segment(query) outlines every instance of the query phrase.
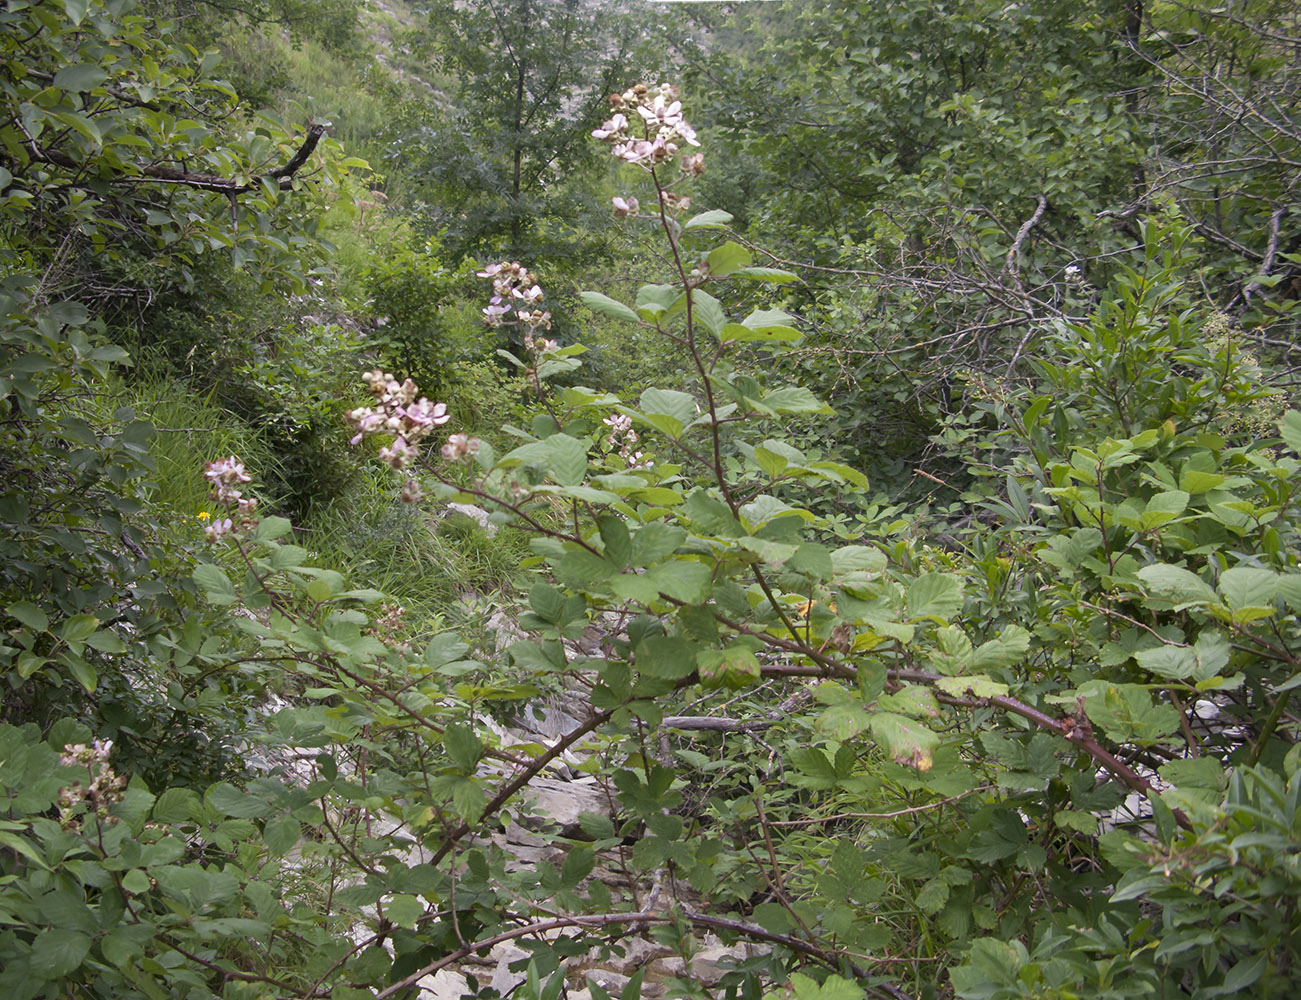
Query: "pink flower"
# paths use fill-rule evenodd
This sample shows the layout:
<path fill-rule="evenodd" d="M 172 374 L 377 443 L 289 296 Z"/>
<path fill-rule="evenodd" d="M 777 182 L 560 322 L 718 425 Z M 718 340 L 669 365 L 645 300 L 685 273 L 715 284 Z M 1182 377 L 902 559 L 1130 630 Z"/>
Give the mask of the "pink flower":
<path fill-rule="evenodd" d="M 424 496 L 416 479 L 412 478 L 407 478 L 400 495 L 402 502 L 407 503 L 414 503 Z"/>
<path fill-rule="evenodd" d="M 618 217 L 624 217 L 632 214 L 636 214 L 639 210 L 639 203 L 637 198 L 633 197 L 624 198 L 616 195 L 612 200 L 614 210 L 614 214 Z"/>
<path fill-rule="evenodd" d="M 603 141 L 621 136 L 628 125 L 628 120 L 622 113 L 616 113 L 598 129 L 591 132 L 592 136 Z"/>

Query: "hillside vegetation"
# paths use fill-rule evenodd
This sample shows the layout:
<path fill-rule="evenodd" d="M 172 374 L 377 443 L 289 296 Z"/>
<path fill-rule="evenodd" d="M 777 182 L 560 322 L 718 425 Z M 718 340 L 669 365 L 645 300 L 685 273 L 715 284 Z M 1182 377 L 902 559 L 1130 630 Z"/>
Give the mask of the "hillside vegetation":
<path fill-rule="evenodd" d="M 0 24 L 0 997 L 228 1000 L 561 1000 L 963 1000 L 1297 996 L 1301 980 L 1301 562 L 1301 409 L 1293 409 L 1301 279 L 1301 28 L 1295 3 L 1261 0 L 1221 6 L 1178 0 L 645 4 L 631 0 L 484 0 L 423 6 L 399 0 L 9 0 Z"/>

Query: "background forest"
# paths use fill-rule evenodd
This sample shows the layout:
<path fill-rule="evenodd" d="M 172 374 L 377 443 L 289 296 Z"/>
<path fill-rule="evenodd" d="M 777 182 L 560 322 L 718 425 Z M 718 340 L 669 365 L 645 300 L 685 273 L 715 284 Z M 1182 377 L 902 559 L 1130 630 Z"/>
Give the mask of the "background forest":
<path fill-rule="evenodd" d="M 0 997 L 580 1000 L 1293 997 L 1301 990 L 1301 720 L 1290 698 L 1301 682 L 1301 413 L 1294 409 L 1301 277 L 1301 12 L 1288 0 L 1006 0 L 660 4 L 623 0 L 3 0 L 0 30 Z"/>

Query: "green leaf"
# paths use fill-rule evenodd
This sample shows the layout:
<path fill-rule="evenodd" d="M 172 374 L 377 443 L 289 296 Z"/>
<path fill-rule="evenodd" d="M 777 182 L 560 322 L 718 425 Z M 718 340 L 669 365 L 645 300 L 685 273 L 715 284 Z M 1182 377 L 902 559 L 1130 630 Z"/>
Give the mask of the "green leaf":
<path fill-rule="evenodd" d="M 297 844 L 301 837 L 301 827 L 299 821 L 289 814 L 281 814 L 268 821 L 263 831 L 263 839 L 269 851 L 274 855 L 283 855 L 287 853 Z"/>
<path fill-rule="evenodd" d="M 718 229 L 725 228 L 732 221 L 733 217 L 730 213 L 720 210 L 711 210 L 696 215 L 683 224 L 683 232 L 702 229 Z"/>
<path fill-rule="evenodd" d="M 646 567 L 659 562 L 674 553 L 686 539 L 688 533 L 679 526 L 667 524 L 661 521 L 654 521 L 637 529 L 631 538 L 631 566 Z"/>
<path fill-rule="evenodd" d="M 830 974 L 821 985 L 813 978 L 803 973 L 796 972 L 791 975 L 790 984 L 797 1000 L 863 1000 L 865 990 L 856 983 L 835 974 Z"/>
<path fill-rule="evenodd" d="M 625 304 L 595 291 L 582 291 L 580 295 L 581 300 L 594 311 L 620 319 L 640 323 L 641 319 L 633 309 Z"/>
<path fill-rule="evenodd" d="M 1190 494 L 1181 490 L 1171 490 L 1156 495 L 1149 499 L 1140 518 L 1142 529 L 1148 530 L 1165 524 L 1175 519 L 1186 510 Z"/>
<path fill-rule="evenodd" d="M 1095 724 L 1101 726 L 1108 738 L 1120 744 L 1158 741 L 1176 731 L 1180 725 L 1180 712 L 1170 704 L 1154 704 L 1150 693 L 1142 686 L 1130 684 L 1112 684 L 1102 681 L 1090 681 L 1079 688 L 1080 695 L 1084 697 L 1088 718 Z"/>
<path fill-rule="evenodd" d="M 117 634 L 106 631 L 98 631 L 86 637 L 86 645 L 101 652 L 109 654 L 120 654 L 126 652 L 127 647 Z"/>
<path fill-rule="evenodd" d="M 272 541 L 290 533 L 292 529 L 292 523 L 289 519 L 277 516 L 263 518 L 258 524 L 253 538 L 258 541 Z"/>
<path fill-rule="evenodd" d="M 696 664 L 702 686 L 709 688 L 727 687 L 733 689 L 740 689 L 759 682 L 761 675 L 761 667 L 752 649 L 747 646 L 736 644 L 721 650 L 703 650 L 698 653 Z"/>
<path fill-rule="evenodd" d="M 877 707 L 882 711 L 898 713 L 920 719 L 938 718 L 940 711 L 938 702 L 934 694 L 929 688 L 918 685 L 905 685 L 893 694 L 883 694 L 877 700 Z"/>
<path fill-rule="evenodd" d="M 590 849 L 575 847 L 569 851 L 565 859 L 561 873 L 561 883 L 564 888 L 571 889 L 576 888 L 580 882 L 592 872 L 595 862 L 595 852 Z"/>
<path fill-rule="evenodd" d="M 888 560 L 885 554 L 877 548 L 863 545 L 847 545 L 832 551 L 831 556 L 834 573 L 838 576 L 859 572 L 871 574 L 879 573 L 885 569 Z"/>
<path fill-rule="evenodd" d="M 680 435 L 681 429 L 694 420 L 698 412 L 696 400 L 691 394 L 679 391 L 654 388 L 648 388 L 642 393 L 638 405 L 642 413 L 649 415 L 663 415 L 671 418 L 676 425 L 676 429 L 665 431 L 675 438 Z"/>
<path fill-rule="evenodd" d="M 444 735 L 444 745 L 452 762 L 463 772 L 472 773 L 484 750 L 484 745 L 468 725 L 457 723 L 447 726 Z"/>
<path fill-rule="evenodd" d="M 1279 574 L 1272 570 L 1256 567 L 1234 567 L 1223 572 L 1220 576 L 1218 588 L 1225 603 L 1232 613 L 1232 621 L 1241 623 L 1270 616 L 1275 613 L 1275 601 L 1279 595 L 1280 583 Z"/>
<path fill-rule="evenodd" d="M 695 670 L 697 653 L 694 645 L 679 637 L 665 636 L 651 636 L 639 643 L 636 650 L 635 664 L 638 671 L 648 676 L 672 680 L 686 677 Z"/>
<path fill-rule="evenodd" d="M 1279 426 L 1280 435 L 1287 446 L 1297 455 L 1301 455 L 1301 413 L 1296 410 L 1288 410 L 1284 415 Z"/>
<path fill-rule="evenodd" d="M 650 284 L 639 287 L 636 300 L 636 309 L 639 316 L 653 322 L 663 317 L 667 317 L 675 311 L 674 307 L 681 299 L 685 305 L 685 295 L 678 286 L 666 284 Z"/>
<path fill-rule="evenodd" d="M 732 272 L 732 277 L 744 277 L 777 284 L 784 284 L 800 280 L 796 274 L 781 269 L 766 267 L 744 267 Z"/>
<path fill-rule="evenodd" d="M 761 401 L 762 405 L 775 414 L 830 414 L 832 409 L 816 398 L 809 390 L 802 387 L 788 387 L 765 394 Z"/>
<path fill-rule="evenodd" d="M 982 675 L 965 675 L 939 678 L 935 682 L 935 686 L 953 696 L 959 696 L 966 692 L 977 698 L 987 698 L 1006 695 L 1010 690 L 1007 684 L 997 682 L 988 676 Z"/>
<path fill-rule="evenodd" d="M 49 866 L 36 848 L 25 838 L 16 833 L 0 830 L 0 845 L 4 845 L 26 858 L 40 868 L 49 871 Z"/>
<path fill-rule="evenodd" d="M 742 324 L 729 323 L 724 325 L 719 335 L 723 341 L 743 343 L 752 342 L 790 342 L 798 340 L 802 337 L 799 331 L 791 327 L 772 326 L 755 329 Z"/>
<path fill-rule="evenodd" d="M 933 752 L 939 745 L 940 737 L 922 724 L 897 714 L 881 711 L 871 717 L 871 729 L 873 736 L 885 749 L 896 762 L 913 767 L 922 772 L 928 772 L 933 764 Z"/>
<path fill-rule="evenodd" d="M 961 578 L 951 574 L 933 572 L 923 574 L 910 583 L 907 592 L 908 616 L 913 619 L 930 618 L 945 621 L 955 615 L 962 606 L 963 600 Z"/>
<path fill-rule="evenodd" d="M 55 86 L 67 91 L 78 93 L 90 90 L 98 86 L 108 79 L 108 73 L 98 64 L 74 63 L 61 68 L 55 75 L 54 82 Z"/>
<path fill-rule="evenodd" d="M 265 801 L 248 795 L 230 783 L 221 782 L 210 787 L 203 798 L 207 806 L 223 816 L 239 818 L 256 818 L 266 816 L 273 808 Z"/>
<path fill-rule="evenodd" d="M 417 896 L 409 894 L 396 894 L 383 904 L 383 909 L 385 917 L 394 924 L 410 929 L 414 928 L 418 920 L 424 915 L 426 907 Z"/>
<path fill-rule="evenodd" d="M 1201 635 L 1193 646 L 1166 644 L 1150 649 L 1141 650 L 1134 653 L 1135 660 L 1146 670 L 1168 680 L 1191 680 L 1201 682 L 1218 675 L 1229 662 L 1230 648 L 1227 639 L 1208 630 Z"/>
<path fill-rule="evenodd" d="M 1137 571 L 1137 575 L 1151 593 L 1169 603 L 1177 610 L 1192 606 L 1214 602 L 1215 594 L 1208 584 L 1197 575 L 1182 567 L 1168 564 L 1157 564 L 1143 567 Z"/>
<path fill-rule="evenodd" d="M 762 446 L 756 446 L 753 453 L 755 461 L 763 472 L 770 477 L 775 477 L 779 475 L 787 468 L 790 463 L 786 457 L 769 450 Z"/>
<path fill-rule="evenodd" d="M 720 335 L 727 322 L 727 317 L 721 305 L 717 299 L 707 293 L 697 289 L 692 292 L 692 314 L 694 319 L 716 336 Z"/>
<path fill-rule="evenodd" d="M 561 433 L 545 439 L 544 444 L 548 453 L 549 464 L 557 482 L 563 485 L 576 485 L 582 482 L 587 472 L 587 443 Z"/>
<path fill-rule="evenodd" d="M 706 258 L 709 275 L 715 277 L 725 276 L 749 265 L 752 261 L 752 256 L 748 250 L 735 242 L 729 241 L 711 251 Z"/>
<path fill-rule="evenodd" d="M 79 26 L 84 18 L 89 9 L 90 4 L 90 0 L 63 0 L 63 5 L 66 13 L 69 19 L 74 26 Z"/>
<path fill-rule="evenodd" d="M 20 601 L 6 607 L 6 612 L 24 625 L 38 632 L 46 632 L 49 627 L 49 620 L 46 614 L 30 601 Z"/>
<path fill-rule="evenodd" d="M 722 501 L 713 497 L 704 489 L 697 489 L 687 496 L 682 509 L 691 520 L 693 529 L 700 534 L 727 537 L 737 537 L 743 534 L 740 524 L 728 506 Z"/>
<path fill-rule="evenodd" d="M 37 978 L 47 981 L 57 980 L 69 976 L 79 968 L 89 953 L 92 941 L 90 936 L 79 931 L 63 928 L 48 928 L 37 935 L 32 945 L 30 967 Z"/>
<path fill-rule="evenodd" d="M 81 657 L 68 654 L 64 654 L 62 659 L 75 680 L 89 693 L 93 693 L 97 686 L 97 674 L 94 668 Z"/>
<path fill-rule="evenodd" d="M 231 582 L 221 568 L 214 564 L 204 563 L 196 567 L 193 573 L 194 580 L 205 592 L 210 603 L 221 605 L 231 604 L 236 600 L 235 591 Z"/>

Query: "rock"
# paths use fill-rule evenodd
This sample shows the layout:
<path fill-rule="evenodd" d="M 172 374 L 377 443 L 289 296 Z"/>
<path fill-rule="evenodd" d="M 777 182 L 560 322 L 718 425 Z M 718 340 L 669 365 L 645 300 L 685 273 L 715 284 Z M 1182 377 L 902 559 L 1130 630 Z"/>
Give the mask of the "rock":
<path fill-rule="evenodd" d="M 459 503 L 448 503 L 443 517 L 458 516 L 465 517 L 479 525 L 488 537 L 494 537 L 498 530 L 498 525 L 492 522 L 488 511 L 475 505 Z"/>
<path fill-rule="evenodd" d="M 594 779 L 566 781 L 549 778 L 538 778 L 531 782 L 523 794 L 524 798 L 533 800 L 532 815 L 524 817 L 521 822 L 527 826 L 536 828 L 540 823 L 551 822 L 559 825 L 566 837 L 580 833 L 579 816 L 584 813 L 612 816 L 610 800 Z"/>
<path fill-rule="evenodd" d="M 516 720 L 516 724 L 523 730 L 551 739 L 567 736 L 580 727 L 581 722 L 568 713 L 547 705 L 530 704 Z"/>
<path fill-rule="evenodd" d="M 460 1000 L 464 996 L 471 995 L 465 976 L 443 968 L 433 975 L 425 977 L 418 982 L 420 1000 Z"/>
<path fill-rule="evenodd" d="M 509 969 L 510 964 L 529 959 L 529 953 L 507 943 L 493 948 L 493 955 L 499 957 L 490 984 L 502 997 L 506 996 L 527 978 L 527 965 L 515 973 Z"/>

